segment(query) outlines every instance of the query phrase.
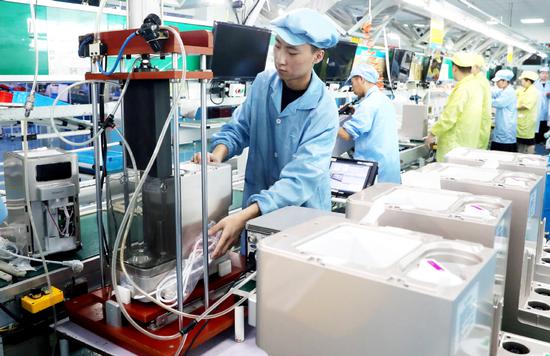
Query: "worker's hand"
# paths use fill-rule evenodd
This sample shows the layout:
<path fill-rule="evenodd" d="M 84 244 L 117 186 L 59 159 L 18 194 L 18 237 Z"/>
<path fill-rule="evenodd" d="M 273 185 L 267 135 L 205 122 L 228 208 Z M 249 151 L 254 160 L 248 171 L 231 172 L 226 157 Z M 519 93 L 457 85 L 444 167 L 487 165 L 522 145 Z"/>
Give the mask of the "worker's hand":
<path fill-rule="evenodd" d="M 221 163 L 222 160 L 216 155 L 215 155 L 211 153 L 207 153 L 208 161 L 208 163 Z M 201 163 L 201 153 L 195 153 L 193 156 L 191 161 L 194 163 Z"/>
<path fill-rule="evenodd" d="M 550 92 L 547 92 L 546 95 L 547 98 L 550 98 Z"/>
<path fill-rule="evenodd" d="M 435 143 L 435 136 L 434 136 L 430 133 L 429 132 L 428 136 L 424 137 L 424 143 L 427 148 L 431 149 L 433 144 Z"/>
<path fill-rule="evenodd" d="M 228 216 L 212 227 L 208 232 L 209 235 L 213 235 L 220 231 L 222 231 L 220 238 L 211 257 L 214 259 L 219 257 L 226 253 L 228 249 L 238 241 L 240 234 L 244 228 L 247 221 L 260 215 L 261 213 L 258 203 L 252 203 L 252 204 L 238 213 Z"/>
<path fill-rule="evenodd" d="M 233 246 L 238 240 L 241 233 L 245 226 L 247 220 L 242 216 L 242 212 L 240 212 L 226 217 L 211 228 L 208 231 L 209 236 L 214 235 L 220 231 L 222 232 L 219 240 L 212 254 L 212 258 L 215 259 L 225 254 L 231 246 Z"/>

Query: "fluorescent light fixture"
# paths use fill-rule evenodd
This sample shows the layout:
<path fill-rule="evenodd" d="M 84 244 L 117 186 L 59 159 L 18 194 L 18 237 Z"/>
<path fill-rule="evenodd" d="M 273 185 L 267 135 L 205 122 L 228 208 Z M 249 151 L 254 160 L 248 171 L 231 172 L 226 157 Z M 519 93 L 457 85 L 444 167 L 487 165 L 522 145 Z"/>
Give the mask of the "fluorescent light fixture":
<path fill-rule="evenodd" d="M 416 27 L 422 28 L 426 27 L 426 24 L 416 23 L 413 25 Z"/>
<path fill-rule="evenodd" d="M 484 21 L 474 17 L 462 10 L 446 2 L 441 2 L 422 0 L 403 0 L 401 1 L 426 11 L 432 15 L 443 17 L 447 21 L 449 21 L 465 28 L 479 33 L 485 36 L 493 39 L 504 44 L 509 45 L 530 53 L 536 53 L 537 51 L 534 47 L 522 40 L 515 38 L 510 34 L 499 31 L 492 27 L 487 25 Z"/>
<path fill-rule="evenodd" d="M 491 19 L 487 21 L 486 20 L 486 24 L 491 25 L 495 25 L 499 24 L 499 21 L 496 19 Z"/>
<path fill-rule="evenodd" d="M 525 19 L 520 19 L 520 22 L 523 24 L 541 24 L 545 22 L 543 18 L 523 18 Z"/>

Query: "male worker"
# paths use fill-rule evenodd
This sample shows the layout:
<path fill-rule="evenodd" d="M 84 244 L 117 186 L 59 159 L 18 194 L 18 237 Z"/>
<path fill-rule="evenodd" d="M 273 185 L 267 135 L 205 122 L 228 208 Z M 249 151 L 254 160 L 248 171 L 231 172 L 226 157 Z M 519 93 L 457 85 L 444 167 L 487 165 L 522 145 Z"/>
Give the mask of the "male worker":
<path fill-rule="evenodd" d="M 380 91 L 376 85 L 379 75 L 375 68 L 365 63 L 353 69 L 348 80 L 351 80 L 353 92 L 361 99 L 350 120 L 345 122 L 338 132 L 338 136 L 346 141 L 355 140 L 355 151 L 354 158 L 362 160 L 376 161 L 379 167 L 378 182 L 401 183 L 398 138 L 394 106 L 388 97 Z"/>
<path fill-rule="evenodd" d="M 214 258 L 221 256 L 236 242 L 247 220 L 289 205 L 310 207 L 318 209 L 330 210 L 330 184 L 329 169 L 331 154 L 336 140 L 338 125 L 338 110 L 335 102 L 323 83 L 313 71 L 312 67 L 323 59 L 325 49 L 337 45 L 339 35 L 332 23 L 318 12 L 308 9 L 298 9 L 271 21 L 276 38 L 274 49 L 274 62 L 276 70 L 267 70 L 257 75 L 245 101 L 234 113 L 231 121 L 222 127 L 221 131 L 214 135 L 211 143 L 214 148 L 208 159 L 213 162 L 221 162 L 241 153 L 245 147 L 249 147 L 243 201 L 243 210 L 223 219 L 209 230 L 209 235 L 222 231 L 220 239 L 213 253 Z M 200 156 L 196 155 L 193 160 L 198 163 Z"/>
<path fill-rule="evenodd" d="M 478 148 L 487 150 L 490 138 L 492 120 L 491 113 L 491 88 L 489 82 L 486 77 L 485 71 L 483 69 L 485 66 L 485 61 L 482 55 L 476 54 L 475 57 L 475 64 L 472 68 L 472 73 L 483 90 L 483 104 L 481 114 L 480 140 Z"/>
<path fill-rule="evenodd" d="M 495 122 L 495 126 L 492 137 L 491 150 L 513 152 L 517 152 L 516 134 L 517 126 L 517 101 L 515 92 L 510 83 L 514 76 L 513 72 L 506 69 L 497 71 L 493 80 L 497 87 L 492 94 L 492 106 L 496 109 Z"/>
<path fill-rule="evenodd" d="M 475 64 L 475 57 L 471 53 L 459 52 L 452 57 L 452 69 L 453 77 L 457 82 L 449 97 L 442 113 L 438 121 L 434 124 L 425 140 L 426 145 L 430 145 L 434 143 L 437 136 L 437 152 L 436 157 L 437 161 L 442 162 L 446 154 L 453 149 L 457 147 L 465 147 L 476 148 L 480 146 L 481 113 L 483 109 L 483 89 L 473 75 L 471 75 L 472 68 Z"/>
<path fill-rule="evenodd" d="M 517 129 L 517 134 L 518 152 L 534 154 L 535 150 L 535 135 L 537 123 L 538 113 L 540 105 L 540 93 L 534 84 L 538 78 L 537 73 L 530 71 L 524 71 L 519 78 L 522 86 L 516 91 L 517 97 L 517 108 L 518 112 Z"/>
<path fill-rule="evenodd" d="M 540 101 L 540 105 L 537 123 L 535 128 L 536 132 L 535 138 L 537 143 L 541 143 L 545 142 L 544 135 L 548 130 L 548 113 L 550 93 L 550 82 L 548 82 L 549 71 L 549 67 L 543 67 L 539 69 L 539 79 L 535 83 L 536 88 L 538 89 L 541 95 Z"/>

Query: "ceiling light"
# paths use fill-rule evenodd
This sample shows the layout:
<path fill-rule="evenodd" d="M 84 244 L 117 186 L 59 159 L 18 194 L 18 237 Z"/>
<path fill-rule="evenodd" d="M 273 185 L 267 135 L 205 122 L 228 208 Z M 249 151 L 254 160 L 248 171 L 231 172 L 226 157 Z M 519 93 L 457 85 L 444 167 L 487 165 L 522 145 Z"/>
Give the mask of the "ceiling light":
<path fill-rule="evenodd" d="M 496 19 L 491 19 L 487 21 L 486 20 L 486 24 L 491 25 L 495 25 L 499 24 L 499 21 Z"/>
<path fill-rule="evenodd" d="M 426 24 L 415 23 L 414 26 L 417 27 L 422 28 L 426 27 Z"/>
<path fill-rule="evenodd" d="M 543 18 L 526 18 L 524 19 L 520 19 L 520 22 L 524 24 L 540 24 L 545 22 Z"/>
<path fill-rule="evenodd" d="M 401 0 L 404 2 L 428 12 L 431 15 L 443 17 L 444 19 L 459 25 L 465 28 L 479 33 L 494 40 L 520 49 L 526 52 L 532 53 L 536 53 L 537 51 L 534 47 L 522 39 L 518 39 L 508 33 L 499 31 L 476 18 L 454 6 L 446 2 L 429 2 L 426 0 Z"/>

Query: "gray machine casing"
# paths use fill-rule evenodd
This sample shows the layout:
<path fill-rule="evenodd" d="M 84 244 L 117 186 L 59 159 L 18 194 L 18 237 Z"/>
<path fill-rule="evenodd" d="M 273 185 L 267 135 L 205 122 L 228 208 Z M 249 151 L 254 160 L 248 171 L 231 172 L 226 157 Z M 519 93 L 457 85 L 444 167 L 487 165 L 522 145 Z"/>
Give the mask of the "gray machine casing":
<path fill-rule="evenodd" d="M 428 119 L 427 118 L 427 107 L 422 104 L 411 104 L 407 103 L 403 104 L 402 113 L 402 122 L 401 127 L 399 130 L 399 137 L 404 139 L 420 141 L 423 141 L 427 134 Z"/>
<path fill-rule="evenodd" d="M 474 242 L 497 250 L 497 282 L 498 288 L 497 295 L 503 296 L 504 282 L 510 232 L 511 212 L 511 202 L 497 197 L 475 195 L 461 192 L 412 187 L 388 183 L 379 183 L 349 197 L 346 206 L 346 218 L 359 223 L 365 218 L 374 218 L 377 225 L 397 227 L 442 236 L 448 239 L 454 239 Z M 465 211 L 471 204 L 485 209 L 491 215 L 485 216 L 473 216 Z M 407 197 L 410 201 L 403 201 L 399 196 Z"/>
<path fill-rule="evenodd" d="M 183 165 L 181 172 L 181 185 L 182 205 L 181 209 L 182 223 L 183 256 L 188 257 L 196 238 L 202 234 L 202 218 L 200 206 L 201 198 L 201 182 L 200 165 Z M 217 222 L 227 215 L 232 202 L 232 184 L 231 167 L 228 163 L 221 164 L 209 164 L 208 169 L 208 208 L 209 220 Z M 137 284 L 143 289 L 149 291 L 153 290 L 166 275 L 175 269 L 175 259 L 171 260 L 150 268 L 141 268 L 127 264 L 127 269 Z M 209 274 L 218 273 L 218 264 L 228 259 L 227 255 L 212 262 L 209 268 Z M 152 199 L 162 202 L 160 191 L 157 198 Z M 167 240 L 162 245 L 166 247 L 170 245 Z M 124 281 L 123 274 L 119 271 L 120 279 Z M 173 235 L 166 237 L 173 241 Z M 197 169 L 185 169 L 192 166 Z"/>
<path fill-rule="evenodd" d="M 434 356 L 489 355 L 488 341 L 491 333 L 491 320 L 487 317 L 492 307 L 496 252 L 479 244 L 452 240 L 444 240 L 440 237 L 396 228 L 367 226 L 352 223 L 347 219 L 332 217 L 321 217 L 266 238 L 258 244 L 259 258 L 257 284 L 257 344 L 271 356 L 316 355 L 374 355 L 378 356 L 411 355 Z M 460 282 L 446 285 L 439 280 L 421 280 L 411 275 L 420 270 L 421 260 L 434 259 L 460 277 Z"/>
<path fill-rule="evenodd" d="M 60 149 L 41 149 L 28 150 L 26 170 L 25 168 L 23 151 L 6 152 L 4 158 L 4 175 L 6 194 L 6 204 L 9 212 L 7 221 L 11 224 L 24 224 L 27 228 L 26 241 L 17 242 L 22 253 L 32 256 L 39 256 L 39 250 L 35 244 L 29 218 L 26 210 L 24 181 L 27 174 L 29 199 L 36 228 L 45 255 L 74 250 L 80 247 L 80 219 L 78 193 L 79 189 L 78 163 L 76 154 L 68 153 Z M 48 167 L 57 167 L 65 164 L 70 164 L 70 175 L 62 179 L 37 179 L 37 169 Z M 67 233 L 63 234 L 65 225 L 68 224 Z M 67 219 L 66 211 L 71 216 Z"/>
<path fill-rule="evenodd" d="M 527 257 L 534 254 L 541 227 L 540 222 L 543 202 L 540 198 L 540 193 L 544 188 L 542 177 L 529 173 L 508 171 L 446 163 L 436 163 L 425 166 L 417 171 L 422 174 L 437 174 L 440 178 L 440 184 L 443 189 L 495 196 L 512 201 L 512 213 L 505 293 L 502 329 L 506 331 L 538 338 L 550 342 L 550 330 L 543 328 L 537 322 L 533 323 L 530 317 L 524 318 L 519 310 L 523 308 L 527 301 L 525 297 L 531 289 L 531 285 L 533 277 L 531 258 Z"/>
<path fill-rule="evenodd" d="M 341 214 L 314 209 L 305 207 L 287 206 L 264 215 L 255 218 L 248 221 L 245 228 L 247 232 L 248 251 L 255 251 L 257 243 L 266 237 L 315 218 L 323 216 L 341 216 Z"/>
<path fill-rule="evenodd" d="M 510 356 L 520 354 L 528 356 L 546 356 L 550 354 L 550 344 L 538 340 L 520 336 L 509 333 L 502 333 L 500 342 L 500 346 L 498 351 L 497 356 Z"/>

